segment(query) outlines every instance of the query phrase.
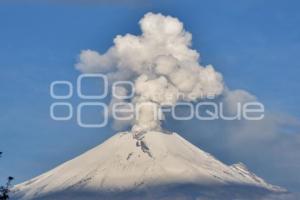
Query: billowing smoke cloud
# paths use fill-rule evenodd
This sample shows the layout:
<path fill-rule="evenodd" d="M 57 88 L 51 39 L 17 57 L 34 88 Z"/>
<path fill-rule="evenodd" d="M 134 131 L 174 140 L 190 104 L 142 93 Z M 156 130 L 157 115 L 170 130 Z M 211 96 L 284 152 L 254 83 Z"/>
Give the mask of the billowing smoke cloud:
<path fill-rule="evenodd" d="M 200 65 L 199 60 L 199 53 L 191 48 L 191 41 L 192 37 L 190 33 L 184 30 L 183 24 L 176 18 L 159 14 L 147 13 L 139 22 L 143 34 L 137 36 L 130 34 L 116 36 L 114 40 L 114 45 L 103 54 L 90 50 L 85 50 L 81 52 L 76 68 L 84 73 L 106 73 L 110 82 L 111 83 L 118 80 L 130 80 L 134 82 L 135 90 L 135 96 L 130 100 L 136 108 L 139 107 L 138 116 L 133 122 L 127 121 L 124 123 L 132 123 L 133 129 L 145 131 L 156 129 L 160 129 L 160 120 L 153 116 L 153 107 L 171 106 L 180 101 L 193 101 L 221 94 L 224 88 L 221 74 L 215 71 L 212 65 L 204 66 Z M 124 94 L 129 92 L 125 87 L 119 86 L 117 90 Z M 111 105 L 122 100 L 112 99 Z"/>

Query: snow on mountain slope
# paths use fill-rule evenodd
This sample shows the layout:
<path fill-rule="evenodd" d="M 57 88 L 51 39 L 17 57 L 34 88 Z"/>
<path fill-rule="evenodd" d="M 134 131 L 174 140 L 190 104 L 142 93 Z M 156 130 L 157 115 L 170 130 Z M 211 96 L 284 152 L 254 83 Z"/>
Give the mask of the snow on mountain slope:
<path fill-rule="evenodd" d="M 245 187 L 258 188 L 272 192 L 283 192 L 284 190 L 279 187 L 268 184 L 262 179 L 253 174 L 242 163 L 228 166 L 219 161 L 209 154 L 201 150 L 184 139 L 176 133 L 149 132 L 138 139 L 134 138 L 132 133 L 124 132 L 115 135 L 102 144 L 44 174 L 16 186 L 13 189 L 15 199 L 42 199 L 48 195 L 54 195 L 51 199 L 63 199 L 63 195 L 55 196 L 56 193 L 65 193 L 69 195 L 77 191 L 89 191 L 92 193 L 100 193 L 93 198 L 85 198 L 88 199 L 105 199 L 98 196 L 102 193 L 106 193 L 114 194 L 131 191 L 134 192 L 162 186 L 189 185 L 198 186 L 203 188 L 241 186 Z"/>

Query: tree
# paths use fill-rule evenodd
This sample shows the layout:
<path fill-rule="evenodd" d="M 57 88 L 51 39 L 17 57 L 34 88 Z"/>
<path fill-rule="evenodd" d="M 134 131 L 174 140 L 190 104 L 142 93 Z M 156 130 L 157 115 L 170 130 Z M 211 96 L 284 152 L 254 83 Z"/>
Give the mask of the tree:
<path fill-rule="evenodd" d="M 9 176 L 7 180 L 7 182 L 5 186 L 1 186 L 0 189 L 0 200 L 5 200 L 9 199 L 9 195 L 10 189 L 9 189 L 11 185 L 11 182 L 14 178 L 10 176 Z"/>
<path fill-rule="evenodd" d="M 10 176 L 9 176 L 7 180 L 7 182 L 5 186 L 0 186 L 0 200 L 5 200 L 9 199 L 9 195 L 11 183 L 12 182 L 14 178 Z M 2 156 L 2 152 L 0 152 L 0 157 Z"/>

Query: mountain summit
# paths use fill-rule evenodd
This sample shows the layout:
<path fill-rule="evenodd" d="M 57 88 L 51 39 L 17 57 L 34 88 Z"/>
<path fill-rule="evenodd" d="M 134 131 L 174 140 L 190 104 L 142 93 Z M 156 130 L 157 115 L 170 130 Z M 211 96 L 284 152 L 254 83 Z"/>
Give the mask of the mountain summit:
<path fill-rule="evenodd" d="M 115 135 L 100 145 L 73 159 L 64 163 L 50 171 L 30 180 L 15 186 L 13 189 L 13 199 L 20 199 L 24 200 L 35 199 L 51 199 L 60 200 L 64 199 L 81 200 L 90 199 L 94 200 L 103 199 L 223 199 L 257 199 L 264 198 L 269 195 L 283 194 L 285 190 L 279 187 L 268 184 L 262 179 L 249 171 L 246 166 L 241 163 L 229 166 L 219 161 L 211 155 L 201 150 L 184 139 L 176 133 L 165 133 L 151 131 L 136 138 L 131 132 L 123 132 Z"/>

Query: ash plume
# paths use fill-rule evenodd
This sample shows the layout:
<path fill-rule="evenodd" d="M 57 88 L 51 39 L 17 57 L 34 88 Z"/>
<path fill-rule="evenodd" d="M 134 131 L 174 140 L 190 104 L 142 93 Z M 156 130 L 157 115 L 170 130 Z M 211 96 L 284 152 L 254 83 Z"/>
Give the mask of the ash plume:
<path fill-rule="evenodd" d="M 183 23 L 176 18 L 169 16 L 165 16 L 161 14 L 147 13 L 139 22 L 142 33 L 138 35 L 127 34 L 123 36 L 117 35 L 114 39 L 114 44 L 104 54 L 91 50 L 83 50 L 79 56 L 79 61 L 76 65 L 77 69 L 84 73 L 102 73 L 107 75 L 110 83 L 122 80 L 132 81 L 135 89 L 135 94 L 129 101 L 133 104 L 135 108 L 139 107 L 138 116 L 134 120 L 128 121 L 115 122 L 119 126 L 130 123 L 134 130 L 145 131 L 149 130 L 160 129 L 160 121 L 163 117 L 158 118 L 153 115 L 153 107 L 159 113 L 161 106 L 173 106 L 179 101 L 197 101 L 204 98 L 218 95 L 222 93 L 224 88 L 222 77 L 211 65 L 203 66 L 200 63 L 200 57 L 198 52 L 191 48 L 192 35 L 184 29 Z M 125 87 L 118 86 L 117 90 L 125 94 L 129 92 Z M 117 102 L 122 102 L 123 100 L 112 98 L 111 105 Z"/>

